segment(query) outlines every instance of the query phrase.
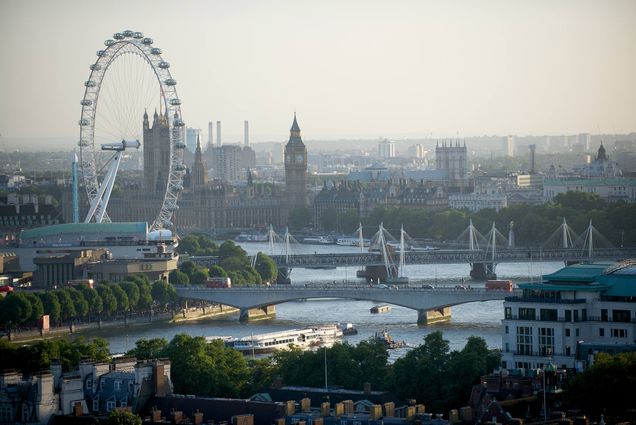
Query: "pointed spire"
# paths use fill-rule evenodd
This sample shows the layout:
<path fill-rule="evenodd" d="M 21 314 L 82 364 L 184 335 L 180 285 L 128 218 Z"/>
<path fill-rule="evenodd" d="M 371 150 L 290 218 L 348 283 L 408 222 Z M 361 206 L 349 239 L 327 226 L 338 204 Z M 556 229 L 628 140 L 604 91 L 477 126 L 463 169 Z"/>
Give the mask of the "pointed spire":
<path fill-rule="evenodd" d="M 294 131 L 300 132 L 300 130 L 299 126 L 297 122 L 296 116 L 296 112 L 294 112 L 294 118 L 292 126 L 290 130 L 291 131 L 293 132 Z"/>

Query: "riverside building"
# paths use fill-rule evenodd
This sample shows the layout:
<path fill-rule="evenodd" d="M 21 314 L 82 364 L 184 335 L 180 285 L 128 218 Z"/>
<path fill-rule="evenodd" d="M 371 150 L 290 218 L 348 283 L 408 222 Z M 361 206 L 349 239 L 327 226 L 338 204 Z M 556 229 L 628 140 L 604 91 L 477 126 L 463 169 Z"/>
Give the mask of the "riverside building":
<path fill-rule="evenodd" d="M 614 264 L 604 263 L 580 264 L 568 266 L 554 273 L 543 276 L 542 282 L 519 284 L 522 296 L 508 297 L 504 303 L 502 366 L 509 369 L 518 368 L 528 369 L 539 368 L 550 362 L 560 367 L 583 370 L 593 362 L 594 354 L 600 352 L 636 351 L 636 259 Z"/>

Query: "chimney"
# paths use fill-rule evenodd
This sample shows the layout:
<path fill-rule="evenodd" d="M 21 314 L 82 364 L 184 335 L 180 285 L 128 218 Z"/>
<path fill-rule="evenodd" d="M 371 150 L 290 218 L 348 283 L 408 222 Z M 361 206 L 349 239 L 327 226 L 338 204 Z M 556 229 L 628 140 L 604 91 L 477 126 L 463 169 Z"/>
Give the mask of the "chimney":
<path fill-rule="evenodd" d="M 532 144 L 527 147 L 530 149 L 530 170 L 529 174 L 534 175 L 536 172 L 535 162 L 536 148 L 536 144 Z"/>
<path fill-rule="evenodd" d="M 212 146 L 213 144 L 213 121 L 209 121 L 208 124 L 208 146 Z"/>
<path fill-rule="evenodd" d="M 193 415 L 193 421 L 194 425 L 199 425 L 203 424 L 203 413 L 197 410 Z"/>
<path fill-rule="evenodd" d="M 310 398 L 306 398 L 308 397 L 301 399 L 301 412 L 310 412 L 311 410 L 311 402 Z"/>
<path fill-rule="evenodd" d="M 161 421 L 161 410 L 157 409 L 155 408 L 157 407 L 153 407 L 151 413 L 151 422 L 154 423 L 160 423 Z"/>
<path fill-rule="evenodd" d="M 249 125 L 247 120 L 245 120 L 244 123 L 244 146 L 248 147 L 249 145 Z"/>
<path fill-rule="evenodd" d="M 164 367 L 162 363 L 158 362 L 153 365 L 153 388 L 156 396 L 161 397 L 167 395 L 167 385 Z"/>
<path fill-rule="evenodd" d="M 384 416 L 393 417 L 395 416 L 395 406 L 394 402 L 388 402 L 384 404 L 384 409 L 385 413 Z"/>
<path fill-rule="evenodd" d="M 352 400 L 345 400 L 343 401 L 345 414 L 353 414 L 354 412 L 354 404 Z"/>
<path fill-rule="evenodd" d="M 328 402 L 324 402 L 322 403 L 321 404 L 321 416 L 325 417 L 330 415 L 330 403 Z"/>
<path fill-rule="evenodd" d="M 75 401 L 73 407 L 73 416 L 78 417 L 82 416 L 83 415 L 83 411 L 82 402 L 80 401 Z"/>
<path fill-rule="evenodd" d="M 290 400 L 286 402 L 286 416 L 290 416 L 294 414 L 295 412 L 295 401 L 291 400 Z"/>
<path fill-rule="evenodd" d="M 183 413 L 182 411 L 174 410 L 171 413 L 171 420 L 173 424 L 178 424 L 182 423 L 183 417 Z"/>
<path fill-rule="evenodd" d="M 216 123 L 217 131 L 216 129 L 217 135 L 217 147 L 220 147 L 222 143 L 221 134 L 221 121 L 217 121 Z"/>

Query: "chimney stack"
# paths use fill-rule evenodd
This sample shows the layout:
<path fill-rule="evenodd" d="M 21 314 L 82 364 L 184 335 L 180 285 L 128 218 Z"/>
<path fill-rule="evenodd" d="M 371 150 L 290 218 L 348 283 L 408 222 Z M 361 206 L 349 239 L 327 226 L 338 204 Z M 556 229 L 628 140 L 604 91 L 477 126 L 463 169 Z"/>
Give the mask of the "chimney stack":
<path fill-rule="evenodd" d="M 216 128 L 217 138 L 217 147 L 220 147 L 222 143 L 221 136 L 221 121 L 217 121 L 216 124 L 217 130 Z"/>
<path fill-rule="evenodd" d="M 208 124 L 208 145 L 210 148 L 213 144 L 213 121 L 209 121 Z"/>
<path fill-rule="evenodd" d="M 244 146 L 249 146 L 249 124 L 247 120 L 245 120 L 244 123 Z"/>
<path fill-rule="evenodd" d="M 532 144 L 527 147 L 530 149 L 530 170 L 529 174 L 534 175 L 536 172 L 535 162 L 536 148 L 536 144 Z"/>

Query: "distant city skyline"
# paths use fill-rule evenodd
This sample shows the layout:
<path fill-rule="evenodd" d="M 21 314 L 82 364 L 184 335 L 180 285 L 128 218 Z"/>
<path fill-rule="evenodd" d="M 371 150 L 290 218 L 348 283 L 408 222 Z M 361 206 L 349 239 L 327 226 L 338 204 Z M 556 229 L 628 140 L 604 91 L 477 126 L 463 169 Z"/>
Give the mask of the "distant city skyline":
<path fill-rule="evenodd" d="M 306 140 L 345 139 L 390 139 L 422 139 L 495 135 L 625 134 L 636 130 L 636 26 L 636 1 L 467 1 L 443 2 L 406 0 L 391 2 L 386 1 L 312 2 L 285 0 L 268 2 L 246 1 L 189 1 L 178 5 L 168 1 L 140 1 L 113 8 L 83 1 L 3 0 L 0 4 L 0 51 L 3 61 L 0 84 L 0 141 L 10 148 L 42 149 L 41 140 L 73 148 L 78 136 L 79 103 L 94 55 L 115 32 L 130 28 L 152 37 L 172 66 L 187 127 L 206 129 L 210 120 L 223 122 L 223 143 L 243 143 L 244 121 L 249 121 L 250 143 L 286 140 L 294 110 Z"/>

